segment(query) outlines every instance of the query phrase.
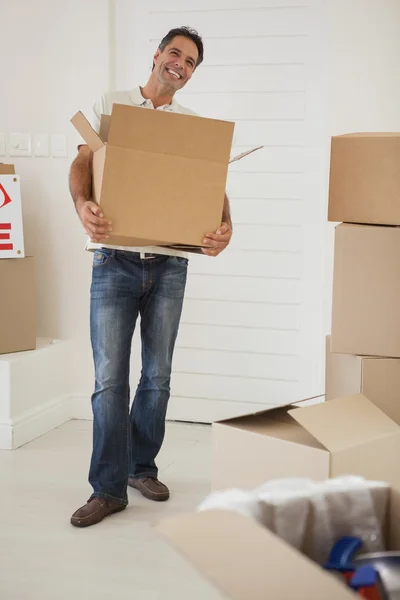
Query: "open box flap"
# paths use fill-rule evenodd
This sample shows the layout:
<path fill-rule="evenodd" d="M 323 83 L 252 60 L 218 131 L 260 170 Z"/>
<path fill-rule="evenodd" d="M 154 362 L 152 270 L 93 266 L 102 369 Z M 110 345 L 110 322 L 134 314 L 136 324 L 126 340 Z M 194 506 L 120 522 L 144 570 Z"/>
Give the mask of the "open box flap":
<path fill-rule="evenodd" d="M 87 144 L 92 152 L 95 152 L 104 146 L 104 144 L 100 136 L 95 131 L 81 111 L 78 111 L 71 120 L 71 122 L 80 134 Z"/>
<path fill-rule="evenodd" d="M 175 113 L 168 111 L 151 110 L 127 105 L 113 104 L 107 144 L 147 152 L 174 155 L 220 163 L 224 166 L 228 164 L 234 129 L 234 123 L 225 121 Z"/>
<path fill-rule="evenodd" d="M 270 407 L 266 407 L 257 411 L 250 412 L 246 412 L 242 414 L 237 415 L 233 417 L 222 419 L 215 422 L 217 424 L 228 424 L 233 423 L 238 420 L 251 416 L 256 416 L 270 413 L 271 415 L 275 412 L 281 411 L 281 409 L 290 407 L 291 406 L 295 407 L 304 403 L 310 403 L 312 404 L 321 402 L 324 396 L 322 395 L 318 395 L 296 401 L 289 402 L 285 404 Z"/>
<path fill-rule="evenodd" d="M 112 116 L 103 114 L 101 115 L 100 126 L 100 135 L 101 139 L 104 143 L 108 143 L 109 129 L 110 127 L 111 117 Z"/>
<path fill-rule="evenodd" d="M 233 600 L 264 600 L 268 598 L 275 600 L 290 600 L 296 598 L 311 600 L 352 600 L 355 596 L 332 576 L 299 552 L 252 519 L 233 512 L 223 511 L 205 511 L 163 521 L 155 528 L 209 580 L 223 591 Z"/>
<path fill-rule="evenodd" d="M 332 139 L 345 138 L 393 138 L 400 138 L 400 132 L 354 132 L 332 136 Z"/>
<path fill-rule="evenodd" d="M 399 426 L 386 415 L 361 393 L 337 399 L 317 405 L 299 408 L 287 412 L 315 438 L 331 452 L 334 452 L 359 445 L 400 431 Z"/>
<path fill-rule="evenodd" d="M 265 147 L 263 146 L 259 146 L 243 152 L 233 157 L 229 160 L 229 164 L 230 164 L 236 161 L 240 160 L 246 156 L 254 152 L 263 148 Z"/>

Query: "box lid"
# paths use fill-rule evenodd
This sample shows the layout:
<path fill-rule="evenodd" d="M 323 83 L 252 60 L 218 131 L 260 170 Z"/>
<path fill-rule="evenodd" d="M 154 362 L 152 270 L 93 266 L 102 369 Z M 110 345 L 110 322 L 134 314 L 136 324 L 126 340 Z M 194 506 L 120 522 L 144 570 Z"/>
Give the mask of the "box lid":
<path fill-rule="evenodd" d="M 386 138 L 390 137 L 399 138 L 400 136 L 400 132 L 355 132 L 351 133 L 343 134 L 340 135 L 332 136 L 332 139 L 343 138 L 363 138 L 367 137 L 372 138 Z"/>
<path fill-rule="evenodd" d="M 108 143 L 108 139 L 111 120 L 111 115 L 102 114 L 100 124 L 100 136 L 102 140 L 106 143 Z M 261 145 L 256 147 L 252 148 L 230 158 L 229 163 L 230 164 L 234 162 L 238 161 L 247 156 L 265 147 Z"/>
<path fill-rule="evenodd" d="M 318 405 L 300 408 L 288 411 L 291 416 L 331 452 L 342 450 L 349 448 L 396 433 L 400 431 L 399 426 L 386 415 L 362 394 L 354 395 L 332 400 Z"/>
<path fill-rule="evenodd" d="M 106 143 L 108 143 L 108 138 L 111 119 L 111 115 L 107 115 L 103 114 L 101 115 L 100 124 L 100 132 L 99 132 L 101 140 Z"/>
<path fill-rule="evenodd" d="M 262 410 L 239 414 L 233 417 L 222 419 L 215 422 L 215 424 L 233 424 L 238 421 L 246 417 L 263 415 L 266 414 L 273 414 L 274 412 L 278 412 L 285 408 L 292 406 L 298 406 L 302 404 L 308 403 L 313 404 L 319 402 L 321 402 L 324 396 L 320 395 L 318 396 L 314 396 L 296 401 L 294 401 L 284 404 L 261 409 Z"/>
<path fill-rule="evenodd" d="M 264 600 L 268 598 L 275 600 L 287 600 L 295 598 L 306 598 L 310 600 L 351 600 L 355 596 L 337 580 L 316 564 L 252 519 L 232 512 L 218 511 L 205 511 L 162 521 L 156 529 L 207 578 L 223 591 L 233 600 Z"/>
<path fill-rule="evenodd" d="M 104 144 L 101 138 L 93 128 L 88 121 L 81 111 L 78 111 L 71 120 L 71 122 L 86 142 L 90 149 L 93 153 L 95 152 L 104 146 Z"/>
<path fill-rule="evenodd" d="M 210 161 L 228 165 L 234 129 L 234 123 L 230 122 L 164 111 L 146 109 L 127 105 L 113 104 L 108 136 L 108 144 L 143 151 L 169 154 Z"/>

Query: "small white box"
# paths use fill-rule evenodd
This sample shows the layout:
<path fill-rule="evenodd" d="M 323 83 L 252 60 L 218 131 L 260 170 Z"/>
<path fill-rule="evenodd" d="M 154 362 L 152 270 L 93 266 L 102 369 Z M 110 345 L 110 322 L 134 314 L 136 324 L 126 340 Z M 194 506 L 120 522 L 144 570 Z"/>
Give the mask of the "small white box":
<path fill-rule="evenodd" d="M 12 174 L 0 174 L 0 259 L 5 258 L 25 258 L 22 212 L 20 184 L 20 179 L 18 175 Z"/>

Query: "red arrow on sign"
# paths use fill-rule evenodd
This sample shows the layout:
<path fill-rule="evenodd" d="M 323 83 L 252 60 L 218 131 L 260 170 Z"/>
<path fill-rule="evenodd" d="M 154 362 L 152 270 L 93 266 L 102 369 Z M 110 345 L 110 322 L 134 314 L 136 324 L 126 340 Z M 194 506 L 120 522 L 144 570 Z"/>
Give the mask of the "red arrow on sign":
<path fill-rule="evenodd" d="M 11 198 L 10 197 L 6 191 L 1 183 L 0 184 L 0 191 L 3 193 L 4 197 L 4 202 L 0 205 L 0 209 L 1 208 L 12 202 Z"/>

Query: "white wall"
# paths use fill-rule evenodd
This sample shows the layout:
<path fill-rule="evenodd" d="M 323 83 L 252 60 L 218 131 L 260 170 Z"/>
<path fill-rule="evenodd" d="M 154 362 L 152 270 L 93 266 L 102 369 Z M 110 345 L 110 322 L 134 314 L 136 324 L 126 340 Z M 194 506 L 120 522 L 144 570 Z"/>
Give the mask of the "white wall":
<path fill-rule="evenodd" d="M 397 64 L 400 53 L 400 4 L 395 0 L 255 0 L 247 12 L 241 0 L 207 0 L 202 7 L 178 0 L 152 3 L 151 7 L 132 0 L 72 0 L 68 2 L 15 0 L 2 3 L 0 126 L 0 132 L 66 133 L 69 140 L 69 159 L 13 158 L 22 179 L 26 247 L 37 258 L 38 336 L 71 340 L 76 360 L 74 373 L 69 365 L 59 365 L 71 370 L 71 392 L 88 399 L 92 388 L 92 365 L 89 341 L 88 311 L 91 257 L 83 251 L 85 238 L 73 208 L 67 185 L 69 167 L 74 156 L 76 136 L 69 120 L 77 109 L 89 111 L 94 98 L 108 88 L 145 81 L 149 72 L 150 54 L 168 24 L 190 22 L 205 34 L 207 65 L 182 100 L 198 109 L 218 107 L 215 116 L 236 116 L 248 108 L 240 100 L 249 89 L 254 95 L 253 120 L 243 129 L 246 145 L 260 141 L 277 147 L 264 127 L 269 110 L 262 88 L 274 93 L 299 89 L 305 93 L 306 152 L 293 148 L 266 150 L 268 170 L 294 171 L 297 163 L 304 166 L 304 211 L 287 213 L 277 201 L 264 216 L 262 238 L 256 236 L 257 223 L 247 219 L 246 208 L 256 188 L 232 201 L 238 225 L 232 252 L 244 249 L 242 269 L 250 268 L 258 249 L 250 247 L 257 238 L 267 245 L 280 243 L 279 230 L 271 231 L 271 224 L 289 225 L 293 221 L 301 223 L 302 273 L 303 288 L 297 292 L 302 300 L 301 333 L 295 343 L 301 346 L 312 391 L 323 383 L 323 333 L 329 332 L 332 258 L 332 226 L 325 224 L 328 173 L 329 135 L 354 130 L 400 130 L 400 76 Z M 177 397 L 195 402 L 208 395 L 216 377 L 205 379 L 196 367 L 200 357 L 187 347 L 200 344 L 205 357 L 208 343 L 219 346 L 218 364 L 226 365 L 216 395 L 221 399 L 238 399 L 239 389 L 251 399 L 255 389 L 262 399 L 262 385 L 250 389 L 243 380 L 232 379 L 228 389 L 223 385 L 239 353 L 228 354 L 230 339 L 251 349 L 253 343 L 247 331 L 240 340 L 233 330 L 227 334 L 212 327 L 207 316 L 207 301 L 231 298 L 229 319 L 241 320 L 241 302 L 260 292 L 258 279 L 250 280 L 248 290 L 242 280 L 226 277 L 229 260 L 228 256 L 190 278 L 188 301 L 177 357 L 178 383 Z M 271 371 L 275 359 L 267 359 L 266 349 L 275 343 L 273 335 L 256 331 Z M 293 310 L 287 318 L 296 318 L 296 309 L 284 308 L 285 295 L 279 295 L 275 311 Z M 280 13 L 280 29 L 268 30 L 272 12 Z M 244 170 L 260 170 L 260 155 L 251 159 Z M 281 268 L 282 255 L 278 252 L 267 268 Z M 253 369 L 257 359 L 247 353 L 246 369 Z M 255 9 L 259 9 L 267 31 L 261 30 Z M 217 93 L 217 105 L 210 100 L 202 91 Z M 283 93 L 278 109 L 290 108 Z M 298 19 L 292 17 L 296 6 L 304 6 Z M 303 63 L 305 67 L 283 66 L 287 62 Z M 232 100 L 232 91 L 236 96 L 226 113 L 224 103 Z M 282 338 L 277 341 L 279 352 L 286 347 Z M 111 8 L 116 4 L 116 31 Z M 295 139 L 295 128 L 288 136 L 289 144 Z M 269 288 L 265 287 L 265 298 L 271 300 Z M 290 72 L 286 79 L 280 66 Z M 229 9 L 240 11 L 232 18 Z M 300 35 L 307 35 L 305 47 Z M 222 18 L 217 28 L 214 18 Z M 235 173 L 236 179 L 248 177 Z M 298 56 L 291 56 L 297 46 Z"/>
<path fill-rule="evenodd" d="M 328 102 L 329 134 L 333 135 L 358 131 L 400 131 L 400 71 L 399 67 L 400 47 L 400 2 L 396 0 L 331 0 L 329 4 L 328 23 L 328 83 L 329 87 Z M 324 327 L 326 333 L 330 332 L 331 311 L 334 224 L 327 224 L 325 234 Z"/>
<path fill-rule="evenodd" d="M 186 88 L 179 93 L 180 101 L 204 116 L 236 121 L 235 151 L 259 144 L 265 144 L 265 150 L 231 166 L 227 188 L 231 201 L 235 232 L 230 248 L 216 260 L 193 256 L 190 262 L 188 286 L 175 357 L 170 415 L 186 418 L 211 419 L 323 393 L 322 297 L 323 257 L 323 196 L 325 183 L 319 164 L 326 139 L 325 37 L 320 27 L 325 24 L 324 2 L 312 0 L 305 4 L 302 0 L 255 0 L 246 10 L 240 0 L 206 0 L 200 5 L 179 0 L 154 0 L 151 5 L 124 1 L 118 3 L 117 56 L 121 59 L 116 81 L 120 87 L 129 87 L 145 81 L 150 71 L 152 55 L 161 39 L 170 28 L 186 23 L 199 30 L 205 42 L 205 60 Z"/>
<path fill-rule="evenodd" d="M 35 255 L 37 267 L 38 336 L 59 338 L 72 341 L 75 346 L 74 355 L 79 358 L 80 373 L 78 377 L 71 376 L 71 388 L 89 390 L 92 385 L 90 349 L 88 345 L 88 308 L 91 256 L 84 252 L 85 238 L 68 191 L 68 175 L 70 164 L 76 153 L 76 136 L 69 120 L 77 110 L 89 111 L 95 97 L 110 86 L 109 0 L 39 0 L 32 2 L 13 0 L 13 2 L 2 2 L 0 47 L 1 65 L 0 132 L 14 132 L 67 134 L 69 143 L 69 158 L 1 158 L 2 161 L 14 162 L 22 181 L 24 227 L 27 253 Z M 72 370 L 72 366 L 63 364 L 59 367 Z"/>

